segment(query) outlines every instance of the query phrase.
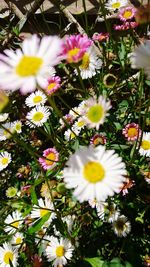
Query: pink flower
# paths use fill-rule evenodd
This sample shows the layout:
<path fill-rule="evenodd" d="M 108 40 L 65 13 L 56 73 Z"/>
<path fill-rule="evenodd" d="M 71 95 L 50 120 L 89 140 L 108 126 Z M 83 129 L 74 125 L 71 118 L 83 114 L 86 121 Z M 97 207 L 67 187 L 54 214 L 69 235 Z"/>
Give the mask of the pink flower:
<path fill-rule="evenodd" d="M 140 129 L 138 124 L 132 123 L 129 124 L 128 123 L 122 131 L 122 134 L 126 137 L 128 141 L 134 141 L 138 139 L 141 135 L 141 129 Z"/>
<path fill-rule="evenodd" d="M 54 93 L 56 91 L 61 87 L 61 83 L 60 85 L 61 80 L 59 76 L 54 76 L 48 79 L 48 84 L 46 89 L 45 90 L 48 95 L 50 95 Z"/>
<path fill-rule="evenodd" d="M 119 17 L 121 21 L 125 21 L 130 20 L 135 16 L 135 12 L 136 12 L 135 8 L 134 8 L 130 6 L 128 7 L 122 8 L 119 13 Z"/>
<path fill-rule="evenodd" d="M 108 39 L 109 37 L 109 33 L 94 33 L 92 37 L 93 41 L 97 41 L 101 42 Z"/>
<path fill-rule="evenodd" d="M 128 194 L 128 189 L 132 188 L 135 184 L 136 183 L 132 180 L 128 178 L 126 178 L 126 180 L 123 185 L 120 192 L 121 192 L 123 196 L 127 194 Z"/>
<path fill-rule="evenodd" d="M 138 23 L 136 22 L 130 22 L 126 21 L 124 24 L 120 25 L 114 25 L 114 29 L 117 30 L 125 30 L 132 29 L 138 26 Z"/>
<path fill-rule="evenodd" d="M 107 144 L 106 143 L 106 137 L 103 135 L 99 134 L 95 134 L 90 140 L 90 144 L 94 145 L 95 146 L 102 144 L 101 145 Z"/>
<path fill-rule="evenodd" d="M 77 34 L 79 35 L 73 35 L 66 37 L 66 38 L 63 45 L 63 50 L 62 55 L 65 56 L 68 63 L 76 63 L 80 61 L 83 57 L 83 56 L 87 50 L 93 43 L 91 39 L 90 39 L 85 35 Z"/>
<path fill-rule="evenodd" d="M 43 168 L 45 170 L 51 169 L 55 167 L 59 158 L 59 154 L 55 148 L 49 148 L 43 151 L 43 157 L 41 158 L 39 158 L 39 162 L 40 164 Z"/>

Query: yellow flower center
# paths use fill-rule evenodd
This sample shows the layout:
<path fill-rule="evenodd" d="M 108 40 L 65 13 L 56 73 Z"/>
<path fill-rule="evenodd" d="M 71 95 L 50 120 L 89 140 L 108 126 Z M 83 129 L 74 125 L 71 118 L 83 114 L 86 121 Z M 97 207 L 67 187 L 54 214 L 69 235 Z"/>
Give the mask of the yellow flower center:
<path fill-rule="evenodd" d="M 10 128 L 6 130 L 3 131 L 3 134 L 6 138 L 9 138 L 11 135 L 8 131 L 11 131 L 11 129 Z M 9 130 L 7 131 L 7 130 Z"/>
<path fill-rule="evenodd" d="M 77 127 L 81 127 L 85 125 L 85 122 L 83 121 L 78 121 L 77 125 L 79 126 Z"/>
<path fill-rule="evenodd" d="M 150 141 L 146 140 L 143 140 L 141 144 L 141 147 L 145 150 L 149 150 L 150 148 Z"/>
<path fill-rule="evenodd" d="M 128 10 L 126 10 L 123 15 L 124 18 L 127 19 L 131 17 L 132 15 L 132 11 Z"/>
<path fill-rule="evenodd" d="M 57 257 L 61 257 L 64 256 L 65 252 L 64 246 L 58 246 L 56 249 L 56 255 Z"/>
<path fill-rule="evenodd" d="M 80 49 L 78 48 L 73 48 L 75 49 L 70 49 L 72 50 L 68 51 L 68 62 L 71 62 L 69 63 L 74 62 L 73 57 L 77 55 L 79 53 Z"/>
<path fill-rule="evenodd" d="M 54 82 L 52 83 L 50 83 L 47 88 L 48 91 L 52 90 L 56 85 L 56 83 Z"/>
<path fill-rule="evenodd" d="M 3 259 L 5 264 L 9 264 L 10 260 L 12 262 L 14 258 L 14 256 L 12 252 L 10 251 L 9 251 L 4 254 L 4 258 Z"/>
<path fill-rule="evenodd" d="M 121 4 L 120 2 L 116 2 L 112 4 L 112 8 L 116 9 L 120 8 Z"/>
<path fill-rule="evenodd" d="M 40 96 L 35 96 L 33 99 L 33 101 L 35 104 L 41 102 L 42 101 L 42 97 Z"/>
<path fill-rule="evenodd" d="M 95 183 L 99 182 L 103 180 L 105 176 L 105 171 L 103 167 L 100 163 L 91 161 L 87 162 L 84 166 L 83 173 L 84 177 L 87 181 L 91 183 Z"/>
<path fill-rule="evenodd" d="M 36 75 L 41 67 L 41 66 L 43 62 L 42 58 L 29 56 L 23 56 L 22 58 L 16 67 L 16 72 L 19 76 L 23 77 L 32 76 Z"/>
<path fill-rule="evenodd" d="M 56 157 L 55 153 L 54 152 L 50 152 L 49 155 L 46 156 L 46 164 L 49 165 L 53 165 L 55 161 Z"/>
<path fill-rule="evenodd" d="M 16 228 L 20 227 L 19 226 L 19 221 L 16 221 L 10 224 L 10 225 Z"/>
<path fill-rule="evenodd" d="M 138 130 L 136 128 L 132 127 L 128 129 L 128 137 L 132 137 L 131 138 L 138 135 Z"/>
<path fill-rule="evenodd" d="M 47 209 L 40 209 L 40 217 L 42 217 L 47 214 L 51 212 Z"/>
<path fill-rule="evenodd" d="M 82 61 L 81 66 L 80 64 L 81 69 L 88 69 L 90 62 L 90 58 L 88 53 L 85 53 L 82 59 Z"/>
<path fill-rule="evenodd" d="M 96 123 L 100 121 L 104 115 L 104 110 L 102 106 L 98 104 L 97 105 L 90 107 L 88 112 L 87 113 L 87 117 L 91 122 Z"/>
<path fill-rule="evenodd" d="M 44 116 L 42 112 L 36 112 L 33 117 L 33 121 L 36 121 L 37 122 L 42 120 Z"/>
<path fill-rule="evenodd" d="M 16 239 L 16 244 L 18 244 L 22 243 L 22 239 L 23 238 L 19 237 L 17 238 Z"/>
<path fill-rule="evenodd" d="M 8 158 L 3 158 L 1 161 L 2 165 L 4 165 L 8 164 Z"/>
<path fill-rule="evenodd" d="M 20 125 L 19 123 L 15 125 L 16 131 L 20 131 L 21 129 L 21 123 Z"/>

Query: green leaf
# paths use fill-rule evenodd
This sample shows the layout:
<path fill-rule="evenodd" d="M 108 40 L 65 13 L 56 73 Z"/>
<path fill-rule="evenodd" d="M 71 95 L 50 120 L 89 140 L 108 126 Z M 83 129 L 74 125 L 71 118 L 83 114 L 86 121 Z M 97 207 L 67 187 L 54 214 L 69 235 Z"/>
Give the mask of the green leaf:
<path fill-rule="evenodd" d="M 33 204 L 37 204 L 38 203 L 37 196 L 35 191 L 35 187 L 32 187 L 31 190 L 31 196 L 32 202 Z"/>
<path fill-rule="evenodd" d="M 50 216 L 50 212 L 46 214 L 42 217 L 42 218 L 35 222 L 28 230 L 28 234 L 32 234 L 40 230 L 44 223 L 48 220 Z"/>
<path fill-rule="evenodd" d="M 103 267 L 103 265 L 104 261 L 100 260 L 100 258 L 96 257 L 94 258 L 85 258 L 84 260 L 90 263 L 92 267 Z"/>

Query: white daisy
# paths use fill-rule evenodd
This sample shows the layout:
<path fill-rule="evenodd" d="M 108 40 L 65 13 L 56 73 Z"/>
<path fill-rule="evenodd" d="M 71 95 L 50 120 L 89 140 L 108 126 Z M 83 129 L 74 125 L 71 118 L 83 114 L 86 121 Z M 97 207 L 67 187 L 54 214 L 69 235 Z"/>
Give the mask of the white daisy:
<path fill-rule="evenodd" d="M 70 260 L 72 257 L 72 255 L 74 248 L 69 240 L 67 239 L 60 238 L 60 242 L 57 238 L 53 237 L 51 237 L 50 240 L 50 245 L 48 245 L 46 249 L 46 253 L 45 253 L 49 261 L 53 261 L 53 265 L 54 267 L 63 266 L 67 264 L 67 260 Z"/>
<path fill-rule="evenodd" d="M 81 117 L 82 118 L 80 118 L 74 123 L 72 127 L 74 130 L 77 136 L 79 134 L 82 129 L 83 129 L 86 124 L 85 120 Z"/>
<path fill-rule="evenodd" d="M 94 97 L 93 99 L 92 97 L 85 101 L 85 108 L 84 110 L 85 114 L 83 117 L 83 118 L 86 122 L 87 126 L 90 128 L 94 128 L 94 127 L 98 130 L 100 125 L 104 123 L 105 117 L 109 115 L 108 114 L 107 112 L 111 107 L 110 101 L 106 101 L 106 99 L 102 96 L 100 96 L 97 101 Z"/>
<path fill-rule="evenodd" d="M 12 127 L 14 132 L 21 133 L 22 131 L 22 125 L 21 121 L 17 120 L 18 121 L 14 121 L 12 124 Z"/>
<path fill-rule="evenodd" d="M 2 113 L 4 114 L 0 114 L 0 122 L 2 122 L 6 121 L 9 115 L 8 113 Z"/>
<path fill-rule="evenodd" d="M 10 241 L 12 245 L 13 245 L 17 246 L 22 244 L 23 242 L 24 237 L 22 233 L 18 232 L 12 237 L 12 240 Z"/>
<path fill-rule="evenodd" d="M 31 107 L 39 105 L 39 104 L 44 105 L 47 99 L 46 95 L 39 90 L 31 94 L 26 98 L 25 102 L 28 107 Z"/>
<path fill-rule="evenodd" d="M 9 214 L 6 218 L 4 222 L 4 223 L 8 225 L 4 228 L 5 233 L 6 232 L 8 232 L 12 234 L 16 232 L 17 228 L 18 230 L 21 225 L 23 221 L 23 219 L 22 214 L 18 211 L 17 210 L 13 212 L 12 211 L 12 215 Z"/>
<path fill-rule="evenodd" d="M 9 122 L 8 123 L 2 124 L 0 130 L 0 141 L 3 141 L 10 138 L 12 135 L 14 131 L 13 128 L 13 124 Z"/>
<path fill-rule="evenodd" d="M 11 154 L 6 151 L 2 152 L 0 152 L 0 171 L 4 169 L 8 166 L 11 161 Z"/>
<path fill-rule="evenodd" d="M 44 36 L 41 40 L 34 34 L 32 37 L 23 41 L 22 45 L 22 49 L 17 49 L 14 53 L 14 51 L 8 49 L 4 51 L 5 55 L 0 53 L 0 84 L 2 88 L 7 90 L 14 91 L 20 89 L 23 94 L 34 91 L 37 84 L 44 89 L 47 83 L 47 79 L 51 76 L 53 76 L 55 72 L 53 66 L 59 63 L 60 59 L 58 56 L 60 53 L 62 45 L 62 40 L 56 36 Z"/>
<path fill-rule="evenodd" d="M 81 63 L 80 67 L 79 65 L 80 72 L 82 79 L 87 79 L 92 77 L 96 75 L 96 73 L 100 70 L 102 66 L 102 62 L 101 60 L 97 55 L 94 47 L 90 47 L 87 51 L 83 56 Z M 77 69 L 76 71 L 75 69 L 75 74 L 78 75 Z"/>
<path fill-rule="evenodd" d="M 70 189 L 75 188 L 73 193 L 76 198 L 81 202 L 90 200 L 95 199 L 98 201 L 105 201 L 108 196 L 113 196 L 115 192 L 118 193 L 120 192 L 120 188 L 125 180 L 124 174 L 126 175 L 125 165 L 122 161 L 122 158 L 117 155 L 114 150 L 110 150 L 106 151 L 104 146 L 100 146 L 94 147 L 83 147 L 70 156 L 63 171 L 64 181 L 66 183 L 66 187 Z"/>
<path fill-rule="evenodd" d="M 128 5 L 128 0 L 109 0 L 105 5 L 106 8 L 111 12 L 118 10 L 123 7 Z"/>
<path fill-rule="evenodd" d="M 69 141 L 75 138 L 76 138 L 76 137 L 79 133 L 80 131 L 76 128 L 75 130 L 72 126 L 72 129 L 73 130 L 69 129 L 64 132 L 64 136 L 67 141 Z"/>
<path fill-rule="evenodd" d="M 28 113 L 26 117 L 27 121 L 26 123 L 31 127 L 29 128 L 35 128 L 36 126 L 39 127 L 41 126 L 46 122 L 50 115 L 50 112 L 48 108 L 43 106 L 36 106 L 38 107 L 34 108 L 29 112 Z"/>
<path fill-rule="evenodd" d="M 117 216 L 115 222 L 114 220 L 112 227 L 113 225 L 113 229 L 116 235 L 120 237 L 125 236 L 123 237 L 127 236 L 127 235 L 131 230 L 131 225 L 129 221 L 127 221 L 127 218 L 123 215 L 119 216 Z"/>
<path fill-rule="evenodd" d="M 138 69 L 143 68 L 148 77 L 149 80 L 150 78 L 150 41 L 148 40 L 146 41 L 138 46 L 138 47 L 135 48 L 134 53 L 133 51 L 130 55 L 131 66 L 132 68 L 136 68 Z"/>
<path fill-rule="evenodd" d="M 17 249 L 13 248 L 10 244 L 5 242 L 3 245 L 3 247 L 0 246 L 0 266 L 3 267 L 10 267 L 10 262 L 12 263 L 13 267 L 19 266 L 18 265 L 17 261 L 18 255 Z"/>
<path fill-rule="evenodd" d="M 140 155 L 148 157 L 150 157 L 150 132 L 144 132 L 143 135 L 142 140 L 139 151 Z"/>
<path fill-rule="evenodd" d="M 41 197 L 38 201 L 38 205 L 34 205 L 33 208 L 33 210 L 31 212 L 31 218 L 35 219 L 39 219 L 43 217 L 44 215 L 49 214 L 48 222 L 50 223 L 53 220 L 55 216 L 55 214 L 51 211 L 54 210 L 53 204 L 50 199 L 45 198 L 45 202 Z"/>
<path fill-rule="evenodd" d="M 93 208 L 96 208 L 97 213 L 98 217 L 102 220 L 104 220 L 105 210 L 106 203 L 104 202 L 97 201 L 96 199 L 92 199 L 94 200 L 90 200 L 88 201 L 90 206 Z"/>

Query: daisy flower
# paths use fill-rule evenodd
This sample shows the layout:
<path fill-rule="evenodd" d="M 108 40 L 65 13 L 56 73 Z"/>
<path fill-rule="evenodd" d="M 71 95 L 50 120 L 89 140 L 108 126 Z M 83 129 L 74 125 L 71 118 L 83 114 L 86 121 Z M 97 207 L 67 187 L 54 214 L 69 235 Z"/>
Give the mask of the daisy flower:
<path fill-rule="evenodd" d="M 5 151 L 4 152 L 0 152 L 0 171 L 1 171 L 7 167 L 11 161 L 11 154 Z"/>
<path fill-rule="evenodd" d="M 82 79 L 87 79 L 92 77 L 96 75 L 96 73 L 100 70 L 102 66 L 102 62 L 100 58 L 98 58 L 98 57 L 93 46 L 91 46 L 84 54 L 82 58 L 81 64 L 79 66 L 80 72 L 80 76 L 81 74 Z M 75 70 L 75 74 L 78 75 L 78 73 L 76 69 Z"/>
<path fill-rule="evenodd" d="M 109 37 L 109 33 L 94 33 L 92 37 L 93 41 L 97 41 L 101 42 L 107 40 Z"/>
<path fill-rule="evenodd" d="M 10 138 L 12 135 L 14 131 L 13 128 L 13 124 L 9 122 L 8 123 L 2 124 L 2 128 L 0 128 L 0 141 L 3 141 Z"/>
<path fill-rule="evenodd" d="M 130 6 L 128 7 L 122 8 L 119 13 L 119 17 L 121 21 L 125 21 L 130 20 L 134 17 L 136 10 L 136 9 Z"/>
<path fill-rule="evenodd" d="M 42 93 L 39 89 L 38 91 L 34 92 L 27 97 L 25 101 L 25 103 L 28 107 L 32 107 L 40 105 L 44 105 L 47 100 L 47 98 L 44 93 Z"/>
<path fill-rule="evenodd" d="M 140 129 L 138 124 L 132 123 L 129 124 L 128 123 L 122 131 L 122 134 L 126 137 L 128 141 L 134 141 L 138 139 L 141 135 L 141 129 Z"/>
<path fill-rule="evenodd" d="M 96 146 L 101 144 L 102 145 L 106 144 L 106 137 L 104 135 L 100 134 L 95 134 L 90 140 L 90 144 Z"/>
<path fill-rule="evenodd" d="M 48 83 L 46 88 L 45 91 L 47 94 L 47 95 L 51 95 L 52 94 L 56 91 L 61 87 L 61 80 L 59 76 L 56 76 L 52 77 L 48 79 Z"/>
<path fill-rule="evenodd" d="M 49 109 L 43 106 L 38 106 L 34 108 L 29 112 L 28 113 L 26 117 L 27 121 L 26 123 L 31 127 L 29 128 L 41 127 L 48 119 L 50 115 L 50 113 Z"/>
<path fill-rule="evenodd" d="M 127 221 L 127 218 L 123 215 L 119 216 L 118 215 L 113 223 L 113 229 L 115 234 L 119 237 L 123 237 L 127 236 L 128 232 L 129 234 L 131 230 L 131 225 L 129 221 Z"/>
<path fill-rule="evenodd" d="M 74 116 L 70 114 L 67 114 L 63 116 L 63 120 L 61 117 L 59 121 L 59 122 L 61 126 L 60 125 L 60 129 L 65 128 L 63 127 L 67 126 L 65 125 L 68 124 L 71 125 L 72 124 L 74 120 Z M 66 123 L 65 124 L 65 121 Z"/>
<path fill-rule="evenodd" d="M 119 210 L 113 202 L 109 203 L 111 204 L 106 203 L 105 206 L 105 212 L 107 217 L 107 221 L 110 223 L 113 223 L 118 216 L 120 215 L 120 211 Z"/>
<path fill-rule="evenodd" d="M 14 121 L 12 124 L 12 127 L 14 132 L 21 133 L 22 131 L 22 125 L 21 121 L 17 120 L 18 121 Z"/>
<path fill-rule="evenodd" d="M 18 232 L 13 236 L 13 237 L 11 241 L 11 244 L 16 245 L 21 245 L 23 242 L 24 237 L 22 233 Z"/>
<path fill-rule="evenodd" d="M 106 151 L 104 146 L 99 146 L 97 147 L 83 147 L 70 156 L 63 171 L 64 181 L 66 183 L 66 187 L 70 189 L 75 188 L 73 193 L 76 198 L 81 202 L 90 200 L 95 199 L 98 201 L 105 201 L 108 196 L 113 196 L 115 192 L 118 193 L 120 192 L 120 187 L 122 186 L 125 179 L 126 172 L 125 165 L 122 161 L 122 158 L 115 154 L 114 150 L 110 150 Z"/>
<path fill-rule="evenodd" d="M 75 136 L 78 136 L 80 132 L 80 130 L 76 128 L 72 128 L 72 130 L 70 129 L 66 130 L 64 133 L 65 140 L 69 141 L 75 138 L 77 137 Z"/>
<path fill-rule="evenodd" d="M 77 136 L 79 134 L 82 129 L 83 129 L 86 124 L 84 119 L 82 117 L 80 118 L 74 123 L 72 127 L 76 134 Z"/>
<path fill-rule="evenodd" d="M 143 68 L 148 77 L 149 80 L 150 76 L 150 41 L 148 40 L 146 41 L 138 46 L 138 47 L 135 48 L 134 53 L 133 51 L 130 55 L 131 66 L 132 68 L 136 68 L 138 69 Z"/>
<path fill-rule="evenodd" d="M 83 117 L 83 118 L 86 122 L 87 126 L 90 128 L 94 128 L 94 127 L 98 130 L 100 125 L 104 123 L 105 117 L 109 115 L 108 114 L 107 111 L 111 108 L 110 101 L 106 101 L 106 99 L 102 96 L 100 96 L 97 101 L 94 97 L 93 99 L 92 97 L 85 101 L 85 114 Z"/>
<path fill-rule="evenodd" d="M 34 219 L 39 219 L 48 214 L 49 214 L 48 222 L 51 222 L 55 216 L 55 214 L 50 210 L 53 210 L 54 209 L 53 204 L 50 199 L 45 198 L 45 199 L 44 201 L 41 197 L 39 200 L 38 198 L 38 205 L 34 205 L 33 208 L 33 210 L 31 212 L 31 218 Z"/>
<path fill-rule="evenodd" d="M 64 39 L 63 50 L 62 54 L 65 56 L 68 63 L 75 63 L 79 62 L 82 58 L 84 54 L 87 50 L 92 44 L 93 42 L 85 35 L 77 34 L 79 35 L 75 35 L 67 36 L 65 40 Z"/>
<path fill-rule="evenodd" d="M 12 215 L 9 214 L 6 218 L 4 222 L 4 223 L 8 225 L 4 228 L 5 233 L 6 232 L 8 232 L 12 234 L 16 232 L 17 228 L 18 230 L 21 225 L 23 220 L 22 214 L 18 211 L 17 210 L 13 212 L 12 211 Z"/>
<path fill-rule="evenodd" d="M 111 12 L 113 12 L 120 9 L 122 7 L 127 6 L 128 2 L 128 0 L 109 0 L 105 5 L 106 8 Z"/>
<path fill-rule="evenodd" d="M 51 169 L 55 167 L 59 159 L 59 154 L 55 148 L 49 148 L 43 151 L 43 158 L 39 158 L 39 162 L 40 164 L 43 168 L 44 169 L 46 170 Z"/>
<path fill-rule="evenodd" d="M 9 115 L 8 113 L 2 113 L 4 114 L 0 114 L 0 122 L 2 122 L 6 121 Z"/>
<path fill-rule="evenodd" d="M 1 245 L 0 248 L 0 266 L 3 267 L 10 267 L 10 262 L 12 263 L 13 267 L 19 266 L 18 265 L 17 261 L 18 255 L 17 249 L 13 248 L 10 244 L 5 242 L 2 247 Z"/>
<path fill-rule="evenodd" d="M 53 66 L 59 63 L 60 59 L 58 56 L 62 48 L 62 43 L 61 39 L 55 36 L 44 36 L 41 40 L 34 34 L 32 37 L 23 41 L 22 45 L 22 49 L 17 49 L 15 53 L 13 50 L 8 50 L 8 49 L 4 51 L 5 55 L 0 54 L 0 84 L 2 88 L 7 90 L 14 91 L 20 89 L 23 94 L 26 94 L 35 90 L 38 84 L 41 88 L 45 88 L 46 83 L 46 79 L 50 76 L 54 75 L 54 70 Z"/>
<path fill-rule="evenodd" d="M 60 238 L 60 242 L 57 238 L 54 237 L 51 237 L 50 240 L 50 245 L 47 246 L 46 251 L 45 253 L 48 259 L 48 261 L 53 261 L 53 264 L 52 264 L 54 267 L 63 266 L 67 264 L 67 261 L 71 259 L 74 248 L 69 240 L 67 239 Z"/>
<path fill-rule="evenodd" d="M 144 132 L 143 135 L 142 140 L 139 151 L 140 155 L 148 157 L 150 157 L 150 132 Z"/>
<path fill-rule="evenodd" d="M 128 194 L 128 189 L 132 188 L 135 184 L 134 180 L 132 180 L 127 177 L 126 180 L 121 188 L 121 191 L 120 191 L 124 197 L 126 194 Z"/>
<path fill-rule="evenodd" d="M 6 191 L 6 196 L 9 198 L 14 198 L 12 197 L 16 196 L 17 192 L 17 189 L 14 187 L 9 187 Z"/>
<path fill-rule="evenodd" d="M 104 220 L 105 211 L 105 207 L 106 203 L 104 202 L 97 201 L 96 199 L 92 199 L 94 200 L 90 200 L 88 201 L 90 206 L 93 208 L 96 208 L 97 213 L 98 217 L 102 220 Z"/>

